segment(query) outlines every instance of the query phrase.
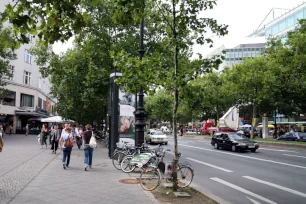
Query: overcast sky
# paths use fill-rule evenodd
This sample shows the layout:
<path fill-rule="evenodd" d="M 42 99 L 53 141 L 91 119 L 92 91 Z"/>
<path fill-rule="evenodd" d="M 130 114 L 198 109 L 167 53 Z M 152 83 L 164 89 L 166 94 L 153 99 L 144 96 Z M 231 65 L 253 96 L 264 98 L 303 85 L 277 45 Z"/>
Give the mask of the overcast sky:
<path fill-rule="evenodd" d="M 204 16 L 215 18 L 220 23 L 229 25 L 229 33 L 226 37 L 220 38 L 215 36 L 213 39 L 215 43 L 214 48 L 216 48 L 224 44 L 227 47 L 232 47 L 245 42 L 249 42 L 249 40 L 245 38 L 247 35 L 252 33 L 261 23 L 272 8 L 281 8 L 292 9 L 303 3 L 303 0 L 217 0 L 218 4 L 213 10 L 205 12 Z M 64 44 L 58 43 L 54 45 L 54 52 L 57 53 L 64 52 L 68 48 L 72 46 L 72 40 L 68 41 L 70 42 Z M 198 53 L 206 54 L 212 51 L 213 49 L 209 49 L 204 46 L 194 46 L 194 52 Z M 275 11 L 275 18 L 286 12 L 278 10 L 279 11 Z M 264 39 L 256 39 L 255 41 L 261 42 Z M 269 20 L 273 19 L 272 15 L 270 15 Z"/>

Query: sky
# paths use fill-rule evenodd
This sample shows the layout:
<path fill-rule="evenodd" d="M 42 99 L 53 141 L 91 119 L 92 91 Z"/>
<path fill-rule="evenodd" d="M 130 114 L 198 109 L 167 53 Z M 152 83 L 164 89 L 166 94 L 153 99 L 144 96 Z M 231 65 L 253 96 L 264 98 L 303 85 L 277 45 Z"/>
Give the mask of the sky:
<path fill-rule="evenodd" d="M 213 37 L 214 43 L 214 48 L 209 48 L 205 46 L 194 46 L 194 53 L 200 53 L 205 55 L 212 51 L 216 48 L 224 45 L 227 47 L 233 47 L 241 43 L 244 43 L 252 41 L 255 42 L 263 42 L 263 39 L 252 39 L 252 40 L 245 38 L 245 37 L 253 32 L 261 23 L 272 8 L 279 8 L 292 9 L 300 4 L 302 4 L 304 0 L 217 0 L 217 6 L 212 10 L 206 11 L 201 14 L 207 17 L 214 18 L 220 23 L 229 25 L 229 34 L 224 37 Z M 56 43 L 53 48 L 55 53 L 65 52 L 68 48 L 72 47 L 72 40 L 70 40 L 66 43 Z M 282 10 L 276 10 L 275 13 L 275 18 L 286 12 Z M 270 15 L 267 20 L 272 20 L 274 16 Z"/>

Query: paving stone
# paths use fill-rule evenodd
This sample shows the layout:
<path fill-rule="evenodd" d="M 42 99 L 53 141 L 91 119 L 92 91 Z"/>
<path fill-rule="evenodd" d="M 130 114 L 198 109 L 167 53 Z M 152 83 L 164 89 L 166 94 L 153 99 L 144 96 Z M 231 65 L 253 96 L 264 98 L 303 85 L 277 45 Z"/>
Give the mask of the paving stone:
<path fill-rule="evenodd" d="M 108 150 L 100 147 L 94 150 L 93 165 L 94 169 L 91 169 L 87 172 L 84 171 L 83 160 L 84 152 L 74 149 L 72 151 L 70 167 L 64 170 L 61 164 L 61 155 L 52 155 L 49 150 L 45 149 L 41 150 L 34 139 L 36 137 L 26 137 L 14 136 L 11 138 L 7 139 L 5 148 L 14 150 L 10 152 L 12 154 L 5 153 L 6 149 L 0 155 L 0 160 L 4 159 L 5 169 L 0 169 L 0 204 L 5 204 L 9 203 L 13 204 L 26 203 L 33 204 L 37 203 L 42 204 L 54 203 L 61 204 L 95 203 L 112 204 L 131 203 L 135 204 L 140 203 L 144 203 L 149 204 L 153 203 L 152 199 L 145 193 L 138 184 L 122 184 L 118 180 L 131 178 L 129 175 L 115 169 L 112 164 L 111 160 L 107 157 Z M 19 156 L 19 160 L 14 158 Z M 24 147 L 24 151 L 20 150 Z"/>

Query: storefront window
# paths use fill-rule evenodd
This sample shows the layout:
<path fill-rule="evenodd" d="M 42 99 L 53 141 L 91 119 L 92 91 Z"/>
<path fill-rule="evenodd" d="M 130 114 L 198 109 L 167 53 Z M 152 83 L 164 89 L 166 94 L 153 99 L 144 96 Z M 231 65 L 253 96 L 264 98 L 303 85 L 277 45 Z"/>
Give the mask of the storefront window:
<path fill-rule="evenodd" d="M 21 94 L 21 102 L 20 106 L 23 107 L 34 107 L 34 96 L 25 94 Z"/>
<path fill-rule="evenodd" d="M 15 106 L 16 98 L 16 92 L 10 91 L 9 90 L 3 100 L 3 105 L 14 106 Z"/>

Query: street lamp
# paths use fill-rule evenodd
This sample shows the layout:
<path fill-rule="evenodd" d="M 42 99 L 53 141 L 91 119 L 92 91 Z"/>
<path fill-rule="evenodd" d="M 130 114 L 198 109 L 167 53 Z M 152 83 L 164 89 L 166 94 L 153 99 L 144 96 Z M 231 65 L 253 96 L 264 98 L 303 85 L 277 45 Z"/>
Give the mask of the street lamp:
<path fill-rule="evenodd" d="M 115 83 L 115 79 L 119 77 L 122 77 L 122 73 L 118 70 L 114 69 L 110 75 L 110 96 L 109 100 L 110 108 L 110 112 L 109 117 L 110 115 L 109 121 L 110 131 L 109 136 L 110 134 L 109 143 L 109 157 L 112 158 L 113 153 L 116 147 L 116 144 L 119 140 L 119 133 L 118 129 L 119 125 L 118 123 L 119 119 L 119 93 L 119 88 L 117 84 Z"/>
<path fill-rule="evenodd" d="M 141 86 L 138 95 L 139 98 L 137 99 L 139 100 L 135 114 L 135 146 L 141 146 L 144 142 L 144 128 L 146 125 L 145 119 L 147 115 L 147 114 L 144 109 L 144 94 L 143 89 Z M 139 60 L 141 61 L 143 57 L 145 52 L 144 45 L 144 17 L 143 17 L 140 24 L 140 34 L 139 51 L 138 49 L 139 55 Z M 142 12 L 144 12 L 145 2 L 144 0 L 143 1 L 143 5 Z"/>

